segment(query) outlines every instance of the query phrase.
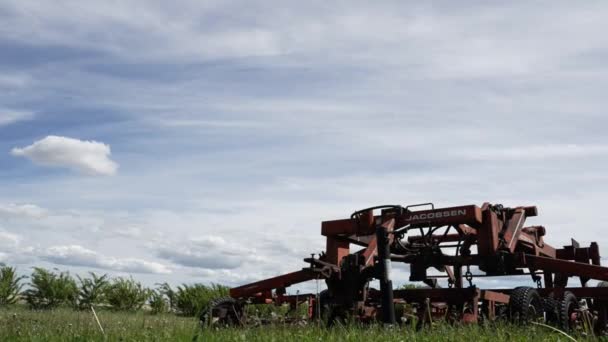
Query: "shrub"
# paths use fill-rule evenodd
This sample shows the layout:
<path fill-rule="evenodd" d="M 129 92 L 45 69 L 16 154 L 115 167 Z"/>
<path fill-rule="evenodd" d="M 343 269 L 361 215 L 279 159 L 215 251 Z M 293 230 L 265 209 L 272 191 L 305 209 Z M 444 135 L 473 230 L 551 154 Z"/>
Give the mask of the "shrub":
<path fill-rule="evenodd" d="M 168 301 L 168 310 L 171 311 L 175 311 L 176 309 L 175 305 L 176 299 L 176 293 L 167 282 L 160 284 L 156 284 L 159 285 L 159 286 L 157 290 L 161 295 L 165 296 Z"/>
<path fill-rule="evenodd" d="M 210 301 L 216 298 L 223 297 L 228 295 L 228 287 L 217 284 L 212 284 L 209 286 L 202 284 L 196 284 L 190 285 L 185 284 L 177 287 L 175 302 L 176 309 L 178 313 L 187 316 L 195 316 L 200 314 L 201 310 L 207 306 Z"/>
<path fill-rule="evenodd" d="M 146 302 L 150 296 L 150 290 L 144 287 L 141 283 L 137 282 L 132 278 L 119 278 L 114 278 L 111 284 L 107 286 L 105 293 L 106 300 L 115 310 L 128 311 L 134 311 L 140 309 Z"/>
<path fill-rule="evenodd" d="M 42 268 L 35 267 L 31 277 L 30 289 L 24 292 L 25 298 L 30 307 L 34 309 L 49 309 L 66 304 L 71 306 L 75 306 L 78 294 L 78 290 L 75 280 L 66 272 L 62 272 L 57 274 Z"/>
<path fill-rule="evenodd" d="M 0 306 L 3 306 L 16 303 L 19 298 L 20 293 L 23 285 L 20 281 L 27 277 L 21 275 L 20 277 L 16 275 L 16 269 L 12 267 L 6 266 L 4 264 L 0 264 Z"/>
<path fill-rule="evenodd" d="M 149 303 L 151 310 L 153 314 L 165 313 L 168 309 L 168 305 L 165 296 L 161 290 L 157 289 L 158 290 L 151 291 Z"/>
<path fill-rule="evenodd" d="M 99 276 L 92 272 L 90 272 L 90 278 L 82 278 L 78 276 L 79 285 L 78 300 L 78 306 L 82 309 L 87 309 L 93 305 L 103 303 L 105 300 L 105 294 L 107 287 L 109 283 L 107 274 Z"/>

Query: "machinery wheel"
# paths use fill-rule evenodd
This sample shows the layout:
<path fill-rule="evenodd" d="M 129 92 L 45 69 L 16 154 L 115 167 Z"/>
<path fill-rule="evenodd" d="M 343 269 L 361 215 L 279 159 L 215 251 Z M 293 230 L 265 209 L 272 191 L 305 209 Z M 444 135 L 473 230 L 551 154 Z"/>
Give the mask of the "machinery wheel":
<path fill-rule="evenodd" d="M 564 292 L 562 300 L 559 303 L 559 324 L 562 329 L 567 330 L 573 330 L 576 325 L 576 313 L 579 308 L 579 304 L 574 294 L 568 291 Z"/>
<path fill-rule="evenodd" d="M 552 297 L 542 298 L 543 304 L 543 308 L 545 312 L 547 322 L 552 324 L 559 325 L 560 320 L 560 316 L 559 312 L 560 302 Z"/>
<path fill-rule="evenodd" d="M 511 293 L 509 305 L 510 316 L 513 322 L 520 323 L 525 323 L 534 320 L 542 319 L 543 315 L 543 303 L 541 298 L 536 289 L 529 287 L 516 287 Z"/>
<path fill-rule="evenodd" d="M 208 305 L 207 308 L 202 311 L 200 317 L 200 323 L 203 328 L 211 326 L 236 326 L 244 324 L 244 313 L 243 308 L 234 298 L 228 297 L 221 297 L 211 301 Z"/>
<path fill-rule="evenodd" d="M 606 333 L 608 330 L 608 318 L 606 306 L 607 306 L 606 302 L 597 299 L 593 299 L 593 305 L 598 312 L 598 318 L 595 324 L 596 335 L 602 336 L 603 335 L 607 335 Z M 602 281 L 597 284 L 597 287 L 608 287 L 608 282 Z"/>

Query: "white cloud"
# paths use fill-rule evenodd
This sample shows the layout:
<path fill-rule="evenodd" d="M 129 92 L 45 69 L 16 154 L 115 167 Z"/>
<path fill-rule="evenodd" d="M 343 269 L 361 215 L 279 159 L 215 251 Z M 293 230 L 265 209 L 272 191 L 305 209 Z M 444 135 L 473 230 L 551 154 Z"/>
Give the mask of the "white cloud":
<path fill-rule="evenodd" d="M 0 252 L 14 251 L 18 248 L 20 240 L 20 238 L 18 235 L 4 231 L 0 231 Z"/>
<path fill-rule="evenodd" d="M 79 3 L 60 1 L 52 6 L 17 1 L 0 3 L 0 9 L 10 14 L 0 22 L 0 31 L 5 37 L 34 44 L 49 44 L 97 50 L 124 58 L 131 58 L 153 60 L 162 57 L 197 59 L 275 55 L 281 51 L 279 38 L 276 33 L 261 27 L 252 28 L 247 26 L 226 28 L 221 30 L 206 30 L 202 23 L 214 15 L 215 4 L 194 4 L 194 6 L 184 3 L 179 6 L 169 6 L 139 3 L 131 1 L 126 1 L 114 4 L 96 3 Z M 93 43 L 89 35 L 94 35 L 98 38 Z M 138 18 L 137 22 L 132 19 L 135 14 Z M 175 21 L 176 16 L 182 19 Z M 32 17 L 38 18 L 32 22 Z M 162 25 L 158 23 L 171 23 Z"/>
<path fill-rule="evenodd" d="M 17 122 L 22 121 L 30 120 L 34 118 L 34 114 L 33 112 L 8 109 L 4 108 L 0 108 L 0 126 L 4 126 L 12 124 Z"/>
<path fill-rule="evenodd" d="M 189 267 L 214 270 L 219 269 L 235 269 L 241 266 L 247 259 L 256 258 L 255 254 L 255 250 L 248 249 L 234 243 L 229 243 L 219 236 L 208 236 L 203 238 L 193 239 L 187 242 L 177 243 L 161 246 L 158 250 L 158 256 L 179 265 Z"/>
<path fill-rule="evenodd" d="M 9 232 L 4 230 L 0 230 L 0 262 L 5 262 L 11 264 L 22 264 L 31 263 L 35 259 L 33 254 L 34 248 L 30 246 L 23 246 L 22 243 L 23 237 L 17 234 Z"/>
<path fill-rule="evenodd" d="M 45 217 L 49 212 L 45 209 L 33 204 L 17 204 L 11 203 L 9 204 L 0 204 L 0 217 L 7 217 L 28 218 L 32 218 L 37 219 Z"/>
<path fill-rule="evenodd" d="M 239 269 L 234 270 L 222 269 L 196 269 L 189 274 L 196 278 L 203 278 L 207 281 L 221 284 L 229 286 L 238 286 L 264 279 L 270 276 L 274 276 L 276 274 L 265 274 L 252 269 L 245 272 Z"/>
<path fill-rule="evenodd" d="M 163 264 L 158 263 L 136 258 L 117 258 L 106 256 L 85 248 L 79 245 L 64 245 L 62 246 L 54 246 L 47 248 L 45 252 L 40 256 L 44 260 L 61 265 L 76 266 L 93 267 L 124 272 L 141 273 L 166 274 L 171 273 L 171 269 Z"/>
<path fill-rule="evenodd" d="M 13 148 L 10 153 L 15 156 L 22 156 L 27 158 L 38 164 L 50 166 L 67 167 L 89 175 L 114 175 L 118 168 L 118 164 L 110 159 L 111 151 L 109 145 L 94 141 L 84 141 L 67 137 L 55 136 L 47 136 L 46 138 L 37 141 L 27 147 L 19 148 Z"/>

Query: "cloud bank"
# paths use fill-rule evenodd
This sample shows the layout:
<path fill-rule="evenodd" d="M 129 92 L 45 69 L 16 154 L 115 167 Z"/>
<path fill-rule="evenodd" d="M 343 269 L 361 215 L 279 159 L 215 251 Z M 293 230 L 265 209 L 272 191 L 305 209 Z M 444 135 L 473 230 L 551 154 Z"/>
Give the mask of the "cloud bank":
<path fill-rule="evenodd" d="M 16 204 L 12 203 L 4 204 L 0 203 L 0 218 L 32 218 L 36 219 L 44 217 L 47 215 L 47 210 L 36 205 L 32 204 Z"/>
<path fill-rule="evenodd" d="M 219 236 L 208 236 L 203 238 L 193 239 L 187 242 L 183 241 L 168 245 L 161 246 L 157 253 L 158 257 L 165 259 L 179 265 L 188 267 L 215 270 L 220 269 L 235 269 L 241 266 L 248 258 L 255 257 L 255 251 L 244 247 L 234 243 L 230 243 Z"/>
<path fill-rule="evenodd" d="M 41 259 L 61 265 L 75 266 L 92 267 L 123 272 L 138 273 L 167 274 L 172 272 L 170 268 L 162 264 L 135 258 L 118 258 L 102 255 L 94 251 L 85 248 L 79 245 L 65 245 L 61 246 L 54 246 L 50 247 L 42 254 Z"/>

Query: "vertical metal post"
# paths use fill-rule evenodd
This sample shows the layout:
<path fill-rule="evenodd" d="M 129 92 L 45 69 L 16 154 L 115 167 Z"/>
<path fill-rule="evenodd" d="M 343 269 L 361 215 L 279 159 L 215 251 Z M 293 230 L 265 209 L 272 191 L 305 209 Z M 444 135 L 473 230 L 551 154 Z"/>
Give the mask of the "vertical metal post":
<path fill-rule="evenodd" d="M 393 294 L 392 282 L 390 278 L 391 265 L 390 254 L 390 249 L 387 229 L 381 226 L 376 229 L 377 248 L 378 254 L 377 274 L 380 284 L 382 307 L 382 316 L 384 324 L 394 324 L 396 323 Z"/>
<path fill-rule="evenodd" d="M 317 313 L 317 321 L 320 328 L 322 320 L 321 313 L 320 295 L 319 288 L 319 277 L 317 277 L 316 280 L 316 292 L 315 309 Z"/>
<path fill-rule="evenodd" d="M 457 288 L 462 288 L 463 286 L 462 266 L 460 265 L 454 265 L 453 271 L 455 279 L 455 282 L 454 287 Z"/>

